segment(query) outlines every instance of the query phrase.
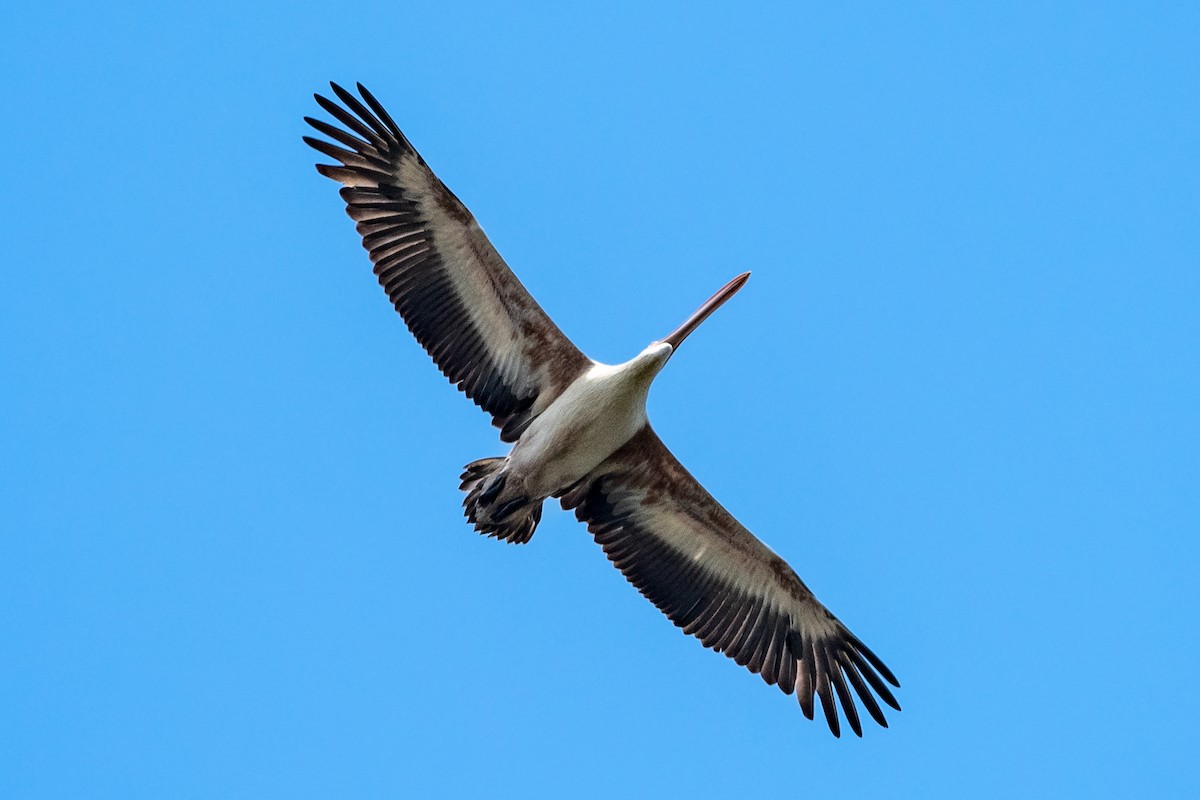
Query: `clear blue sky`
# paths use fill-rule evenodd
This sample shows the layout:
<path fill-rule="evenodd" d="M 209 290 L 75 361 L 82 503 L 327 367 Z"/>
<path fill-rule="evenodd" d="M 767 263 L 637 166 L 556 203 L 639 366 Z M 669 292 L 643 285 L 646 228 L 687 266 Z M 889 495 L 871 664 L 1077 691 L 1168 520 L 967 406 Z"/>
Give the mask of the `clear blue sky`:
<path fill-rule="evenodd" d="M 10 8 L 0 35 L 4 212 L 0 231 L 0 796 L 80 798 L 511 796 L 999 797 L 1192 796 L 1198 791 L 1200 449 L 1200 11 L 1188 3 L 902 4 L 612 4 L 584 12 L 556 4 L 47 3 Z M 524 282 L 585 352 L 619 362 L 668 331 L 725 280 L 750 268 L 751 283 L 692 338 L 655 384 L 649 411 L 659 432 L 686 465 L 891 666 L 903 684 L 891 727 L 836 741 L 787 697 L 681 634 L 623 580 L 571 516 L 550 509 L 531 545 L 519 549 L 480 538 L 462 522 L 456 478 L 465 461 L 505 452 L 484 417 L 439 376 L 386 303 L 331 183 L 315 174 L 302 120 L 329 79 L 366 82 L 483 225 Z"/>

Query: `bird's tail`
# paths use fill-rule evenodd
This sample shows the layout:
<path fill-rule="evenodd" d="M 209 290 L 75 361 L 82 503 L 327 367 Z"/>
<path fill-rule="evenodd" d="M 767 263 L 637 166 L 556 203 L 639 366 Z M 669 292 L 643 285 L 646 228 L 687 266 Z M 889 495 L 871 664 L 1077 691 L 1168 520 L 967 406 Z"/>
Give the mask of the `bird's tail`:
<path fill-rule="evenodd" d="M 512 543 L 525 543 L 530 540 L 541 518 L 543 498 L 533 499 L 526 496 L 513 497 L 504 492 L 507 475 L 502 470 L 506 460 L 503 456 L 478 460 L 465 466 L 459 488 L 468 493 L 463 503 L 467 518 L 480 533 Z"/>

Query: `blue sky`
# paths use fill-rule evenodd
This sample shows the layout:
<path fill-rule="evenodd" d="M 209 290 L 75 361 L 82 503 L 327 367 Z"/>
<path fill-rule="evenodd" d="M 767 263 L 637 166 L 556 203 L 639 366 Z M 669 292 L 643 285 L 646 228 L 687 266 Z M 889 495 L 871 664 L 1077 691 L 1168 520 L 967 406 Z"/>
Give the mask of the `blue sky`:
<path fill-rule="evenodd" d="M 611 4 L 585 12 L 556 4 L 48 4 L 11 8 L 0 36 L 4 95 L 0 334 L 0 795 L 11 797 L 793 796 L 990 797 L 1182 796 L 1196 792 L 1200 426 L 1200 13 L 1186 3 L 906 4 Z M 655 384 L 649 413 L 668 446 L 744 523 L 788 559 L 821 599 L 887 661 L 903 683 L 891 728 L 836 741 L 787 697 L 681 634 L 628 586 L 572 517 L 554 510 L 524 549 L 480 538 L 462 522 L 456 476 L 467 461 L 504 452 L 484 417 L 443 381 L 388 307 L 331 184 L 314 173 L 301 119 L 329 79 L 370 86 L 566 333 L 596 359 L 620 362 L 668 331 L 730 276 L 752 269 L 751 283 L 693 337 Z"/>

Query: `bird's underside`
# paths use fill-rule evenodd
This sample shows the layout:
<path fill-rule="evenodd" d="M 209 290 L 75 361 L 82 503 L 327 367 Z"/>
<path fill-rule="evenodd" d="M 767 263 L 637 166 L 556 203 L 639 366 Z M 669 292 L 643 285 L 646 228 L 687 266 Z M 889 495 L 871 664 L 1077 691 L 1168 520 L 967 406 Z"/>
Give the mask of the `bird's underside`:
<path fill-rule="evenodd" d="M 369 253 L 379 282 L 415 337 L 446 377 L 491 416 L 502 440 L 515 445 L 509 456 L 472 462 L 461 476 L 468 518 L 481 532 L 512 542 L 528 542 L 540 518 L 544 499 L 553 496 L 585 523 L 610 560 L 641 593 L 687 633 L 797 698 L 805 715 L 812 720 L 818 700 L 831 732 L 840 736 L 839 706 L 852 731 L 862 736 L 857 701 L 879 725 L 888 726 L 878 700 L 900 709 L 888 685 L 900 686 L 886 666 L 812 595 L 790 566 L 742 526 L 674 458 L 644 419 L 644 402 L 612 424 L 599 424 L 585 456 L 561 448 L 567 419 L 587 407 L 596 416 L 594 396 L 611 396 L 588 389 L 610 370 L 633 369 L 637 359 L 614 369 L 594 364 L 567 339 L 515 277 L 463 204 L 435 176 L 376 99 L 359 84 L 359 98 L 333 83 L 338 103 L 317 95 L 317 102 L 341 125 L 305 118 L 308 123 L 337 144 L 305 136 L 305 142 L 339 163 L 317 166 L 318 172 L 343 184 L 341 195 Z M 654 373 L 709 310 L 687 322 L 681 336 L 650 346 L 640 360 L 657 347 Z M 547 441 L 556 441 L 554 480 L 539 473 Z M 726 287 L 728 297 L 746 278 L 741 276 Z"/>

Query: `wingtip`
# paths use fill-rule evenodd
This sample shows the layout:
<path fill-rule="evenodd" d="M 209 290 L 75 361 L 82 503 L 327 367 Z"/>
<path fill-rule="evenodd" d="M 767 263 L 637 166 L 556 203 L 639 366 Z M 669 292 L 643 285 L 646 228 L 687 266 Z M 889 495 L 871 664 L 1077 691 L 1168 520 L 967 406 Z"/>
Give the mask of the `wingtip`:
<path fill-rule="evenodd" d="M 343 102 L 352 107 L 357 101 L 353 94 L 337 83 L 331 81 L 331 87 L 334 92 Z"/>

